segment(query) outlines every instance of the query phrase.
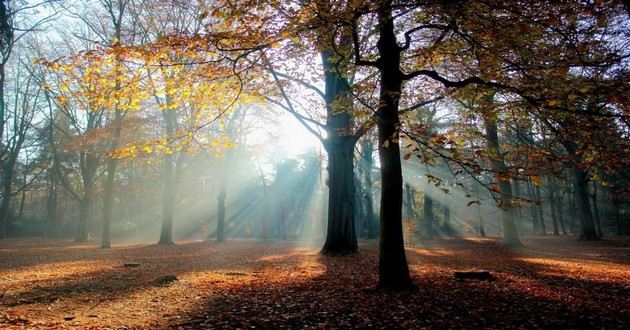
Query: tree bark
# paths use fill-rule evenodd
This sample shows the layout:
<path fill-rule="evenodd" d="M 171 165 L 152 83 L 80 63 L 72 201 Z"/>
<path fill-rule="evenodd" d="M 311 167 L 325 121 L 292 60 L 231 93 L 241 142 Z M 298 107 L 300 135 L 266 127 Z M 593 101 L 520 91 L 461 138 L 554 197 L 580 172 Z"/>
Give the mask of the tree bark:
<path fill-rule="evenodd" d="M 329 176 L 328 181 L 329 190 L 328 207 L 328 222 L 325 242 L 321 252 L 328 255 L 345 254 L 349 254 L 358 252 L 358 246 L 354 215 L 355 207 L 355 196 L 353 158 L 354 143 L 351 143 L 339 141 L 339 145 L 330 143 L 327 146 L 328 158 L 328 172 Z"/>

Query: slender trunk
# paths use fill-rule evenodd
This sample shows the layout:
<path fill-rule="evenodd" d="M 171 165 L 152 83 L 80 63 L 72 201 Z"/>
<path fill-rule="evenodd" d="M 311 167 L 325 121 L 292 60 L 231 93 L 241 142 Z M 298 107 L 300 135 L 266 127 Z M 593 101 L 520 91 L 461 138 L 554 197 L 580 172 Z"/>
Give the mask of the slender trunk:
<path fill-rule="evenodd" d="M 174 177 L 173 154 L 168 154 L 164 155 L 163 166 L 163 171 L 164 185 L 162 193 L 162 216 L 163 218 L 160 237 L 158 244 L 165 245 L 174 244 L 173 237 L 173 224 L 174 210 L 175 196 Z"/>
<path fill-rule="evenodd" d="M 404 290 L 413 286 L 410 277 L 405 253 L 402 220 L 402 210 L 403 184 L 399 140 L 400 119 L 398 111 L 403 79 L 400 69 L 400 49 L 396 40 L 392 15 L 391 3 L 382 5 L 379 9 L 379 39 L 377 43 L 381 63 L 379 68 L 381 83 L 378 112 L 378 123 L 379 156 L 381 167 L 381 176 L 382 188 L 380 208 L 380 230 L 381 228 L 379 259 L 379 288 L 387 290 Z"/>
<path fill-rule="evenodd" d="M 115 173 L 117 166 L 117 160 L 110 157 L 107 161 L 107 175 L 104 187 L 103 206 L 103 224 L 102 235 L 101 248 L 111 248 L 111 226 L 114 194 L 113 189 L 114 185 Z"/>
<path fill-rule="evenodd" d="M 488 116 L 485 120 L 485 124 L 487 147 L 491 157 L 490 163 L 498 181 L 498 188 L 501 195 L 501 203 L 500 207 L 501 213 L 501 221 L 503 229 L 503 234 L 504 238 L 503 244 L 507 246 L 521 246 L 513 216 L 512 203 L 512 191 L 510 182 L 507 173 L 507 167 L 505 164 L 504 157 L 501 152 L 498 137 L 498 131 L 496 121 Z"/>
<path fill-rule="evenodd" d="M 107 159 L 107 175 L 104 187 L 103 206 L 103 224 L 101 248 L 111 248 L 111 226 L 113 214 L 114 189 L 115 175 L 118 164 L 118 160 L 111 157 Z M 121 135 L 122 127 L 121 128 L 122 114 L 116 105 L 113 126 L 114 124 L 111 146 L 112 151 L 118 147 Z M 118 89 L 119 82 L 116 82 Z"/>
<path fill-rule="evenodd" d="M 26 195 L 27 174 L 24 170 L 22 181 L 23 188 L 21 192 L 20 203 L 19 209 L 17 217 L 19 219 L 21 219 L 23 215 L 25 205 Z"/>

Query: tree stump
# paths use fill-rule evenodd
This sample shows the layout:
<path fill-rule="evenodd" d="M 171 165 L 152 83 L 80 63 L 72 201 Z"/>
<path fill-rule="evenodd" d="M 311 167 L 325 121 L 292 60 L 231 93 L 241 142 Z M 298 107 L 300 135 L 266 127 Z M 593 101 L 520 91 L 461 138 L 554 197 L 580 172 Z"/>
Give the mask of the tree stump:
<path fill-rule="evenodd" d="M 481 270 L 477 271 L 456 271 L 453 276 L 457 279 L 466 279 L 485 280 L 492 280 L 493 278 L 489 271 Z"/>

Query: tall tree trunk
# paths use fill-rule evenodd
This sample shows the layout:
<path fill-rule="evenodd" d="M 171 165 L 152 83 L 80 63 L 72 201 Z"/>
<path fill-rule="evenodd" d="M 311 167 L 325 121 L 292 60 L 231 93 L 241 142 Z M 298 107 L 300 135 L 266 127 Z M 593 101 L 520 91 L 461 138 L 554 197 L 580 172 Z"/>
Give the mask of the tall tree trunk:
<path fill-rule="evenodd" d="M 410 277 L 405 253 L 402 220 L 402 209 L 403 185 L 399 138 L 400 121 L 398 111 L 403 79 L 400 69 L 400 48 L 397 43 L 393 24 L 391 2 L 380 7 L 378 12 L 379 26 L 379 38 L 377 46 L 380 57 L 380 90 L 377 127 L 378 125 L 379 156 L 381 167 L 381 177 L 382 189 L 380 207 L 380 223 L 379 288 L 387 290 L 404 290 L 413 287 Z"/>
<path fill-rule="evenodd" d="M 503 229 L 503 233 L 504 239 L 503 244 L 507 246 L 518 246 L 522 245 L 519 238 L 513 216 L 512 203 L 512 191 L 510 182 L 507 173 L 507 167 L 505 164 L 504 157 L 501 152 L 498 137 L 497 121 L 488 116 L 484 119 L 485 125 L 487 146 L 491 159 L 490 161 L 492 169 L 496 172 L 496 177 L 498 181 L 498 188 L 501 195 L 501 199 L 502 205 L 500 205 L 501 213 L 501 221 Z"/>
<path fill-rule="evenodd" d="M 325 71 L 325 101 L 327 109 L 327 136 L 324 146 L 328 155 L 328 185 L 329 189 L 328 206 L 328 220 L 325 243 L 321 251 L 322 254 L 331 255 L 343 255 L 358 252 L 358 246 L 355 219 L 355 183 L 353 158 L 355 145 L 357 140 L 353 135 L 349 135 L 348 131 L 352 126 L 352 100 L 348 80 L 339 74 L 344 71 L 334 54 L 333 50 L 323 50 L 321 54 L 323 66 Z M 346 39 L 342 38 L 342 46 L 345 47 Z"/>

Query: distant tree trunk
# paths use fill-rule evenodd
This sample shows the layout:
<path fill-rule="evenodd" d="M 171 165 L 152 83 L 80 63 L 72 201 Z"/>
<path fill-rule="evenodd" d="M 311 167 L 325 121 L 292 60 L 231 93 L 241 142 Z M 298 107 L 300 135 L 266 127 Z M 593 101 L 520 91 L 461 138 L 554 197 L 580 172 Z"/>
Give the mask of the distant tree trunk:
<path fill-rule="evenodd" d="M 486 237 L 486 232 L 485 232 L 483 216 L 482 216 L 480 200 L 481 198 L 480 194 L 479 185 L 477 182 L 473 182 L 473 195 L 478 201 L 475 206 L 475 208 L 478 220 L 478 227 L 477 232 L 480 237 Z"/>
<path fill-rule="evenodd" d="M 523 211 L 521 206 L 520 204 L 514 206 L 514 211 L 515 219 L 518 229 L 522 229 L 523 227 Z M 520 181 L 516 178 L 515 177 L 512 181 L 513 191 L 514 197 L 517 198 L 521 198 L 521 192 Z"/>
<path fill-rule="evenodd" d="M 559 236 L 559 231 L 557 215 L 556 208 L 556 186 L 553 178 L 549 176 L 548 180 L 548 197 L 547 201 L 549 206 L 552 220 L 553 232 L 553 236 Z"/>
<path fill-rule="evenodd" d="M 110 157 L 107 161 L 107 175 L 104 187 L 103 210 L 103 228 L 102 237 L 101 248 L 111 248 L 111 226 L 113 206 L 114 194 L 114 186 L 115 174 L 117 166 L 117 160 Z"/>
<path fill-rule="evenodd" d="M 408 219 L 412 219 L 415 222 L 416 217 L 414 203 L 415 205 L 414 191 L 409 184 L 405 184 L 404 186 L 405 192 L 405 197 L 403 201 L 405 208 L 405 212 Z"/>
<path fill-rule="evenodd" d="M 409 272 L 405 253 L 402 220 L 402 208 L 403 186 L 399 136 L 400 123 L 399 114 L 399 101 L 402 89 L 403 76 L 400 70 L 401 65 L 400 54 L 401 49 L 397 44 L 392 15 L 391 1 L 379 7 L 378 13 L 379 25 L 379 39 L 377 43 L 377 47 L 380 57 L 380 89 L 377 127 L 378 125 L 379 156 L 381 168 L 381 180 L 382 186 L 380 214 L 379 288 L 387 290 L 403 290 L 413 287 Z"/>
<path fill-rule="evenodd" d="M 590 198 L 588 190 L 588 185 L 589 181 L 588 174 L 586 171 L 576 167 L 574 170 L 575 188 L 576 200 L 579 207 L 579 215 L 581 227 L 580 239 L 587 240 L 596 240 L 598 237 L 594 224 L 590 204 Z"/>
<path fill-rule="evenodd" d="M 564 192 L 563 195 L 558 196 L 557 202 L 558 203 L 553 205 L 556 207 L 556 212 L 559 224 L 563 235 L 567 235 L 567 232 L 565 224 L 564 209 Z"/>
<path fill-rule="evenodd" d="M 358 236 L 363 238 L 367 238 L 367 233 L 369 224 L 369 220 L 366 215 L 365 200 L 365 192 L 362 183 L 360 179 L 363 177 L 360 172 L 356 172 L 355 175 L 355 224 Z"/>
<path fill-rule="evenodd" d="M 434 234 L 434 229 L 433 201 L 432 199 L 425 190 L 423 205 L 423 226 L 422 237 L 426 239 L 433 238 Z"/>
<path fill-rule="evenodd" d="M 451 223 L 451 217 L 450 208 L 446 205 L 444 205 L 443 208 L 444 221 L 443 225 L 443 229 L 445 233 L 449 236 L 453 236 L 454 234 L 454 229 Z"/>
<path fill-rule="evenodd" d="M 372 179 L 373 157 L 374 146 L 371 140 L 366 138 L 361 142 L 362 156 L 361 166 L 363 167 L 364 183 L 365 187 L 363 196 L 364 200 L 367 232 L 367 239 L 378 238 L 378 223 L 374 213 L 373 196 L 373 183 Z"/>
<path fill-rule="evenodd" d="M 227 180 L 225 176 L 228 174 L 224 172 L 220 180 L 219 187 L 219 192 L 217 198 L 217 219 L 216 240 L 218 243 L 222 243 L 226 241 L 225 231 L 226 213 L 226 209 L 225 204 L 227 189 Z"/>
<path fill-rule="evenodd" d="M 88 241 L 89 237 L 89 227 L 90 219 L 92 218 L 95 189 L 95 184 L 94 180 L 98 166 L 98 158 L 97 158 L 89 152 L 82 152 L 80 156 L 81 160 L 81 174 L 83 181 L 83 195 L 80 202 L 79 222 L 75 242 L 79 243 Z"/>
<path fill-rule="evenodd" d="M 579 212 L 577 208 L 576 201 L 577 189 L 576 191 L 575 186 L 568 197 L 569 207 L 570 222 L 569 225 L 569 233 L 574 234 L 575 232 L 575 224 L 576 220 L 579 216 Z"/>
<path fill-rule="evenodd" d="M 47 179 L 48 187 L 47 191 L 46 208 L 46 219 L 42 233 L 42 237 L 49 237 L 50 224 L 56 222 L 57 208 L 58 201 L 57 188 L 57 182 L 56 177 L 52 170 L 48 171 Z"/>
<path fill-rule="evenodd" d="M 511 199 L 513 196 L 511 186 L 509 179 L 505 178 L 507 173 L 507 167 L 505 164 L 504 157 L 501 152 L 498 137 L 498 132 L 496 120 L 488 116 L 484 120 L 485 124 L 487 147 L 491 157 L 490 163 L 493 170 L 496 174 L 498 181 L 498 188 L 501 195 L 501 201 L 503 205 L 500 205 L 501 212 L 501 216 L 504 238 L 503 244 L 507 246 L 518 246 L 522 245 L 519 238 L 513 216 L 512 203 Z"/>
<path fill-rule="evenodd" d="M 602 237 L 601 221 L 597 199 L 597 183 L 593 181 L 593 194 L 591 195 L 593 203 L 593 210 L 595 218 L 597 234 L 600 237 Z"/>
<path fill-rule="evenodd" d="M 538 220 L 538 214 L 534 204 L 529 204 L 531 205 L 528 205 L 529 214 L 531 219 L 532 225 L 532 233 L 535 235 L 540 235 L 541 230 L 540 227 L 540 223 Z M 527 180 L 527 186 L 526 184 L 528 197 L 531 200 L 535 200 L 535 194 L 534 194 L 532 185 L 530 180 Z"/>
<path fill-rule="evenodd" d="M 534 185 L 534 190 L 536 198 L 538 202 L 536 206 L 537 218 L 539 222 L 540 235 L 546 236 L 547 235 L 546 231 L 546 227 L 544 219 L 544 215 L 542 205 L 543 202 L 542 197 L 540 192 L 540 188 L 538 185 Z"/>
<path fill-rule="evenodd" d="M 26 190 L 27 178 L 27 171 L 24 171 L 22 179 L 22 187 L 20 199 L 20 204 L 18 213 L 17 218 L 20 219 L 23 217 L 24 208 L 25 206 L 26 196 L 27 188 Z"/>

